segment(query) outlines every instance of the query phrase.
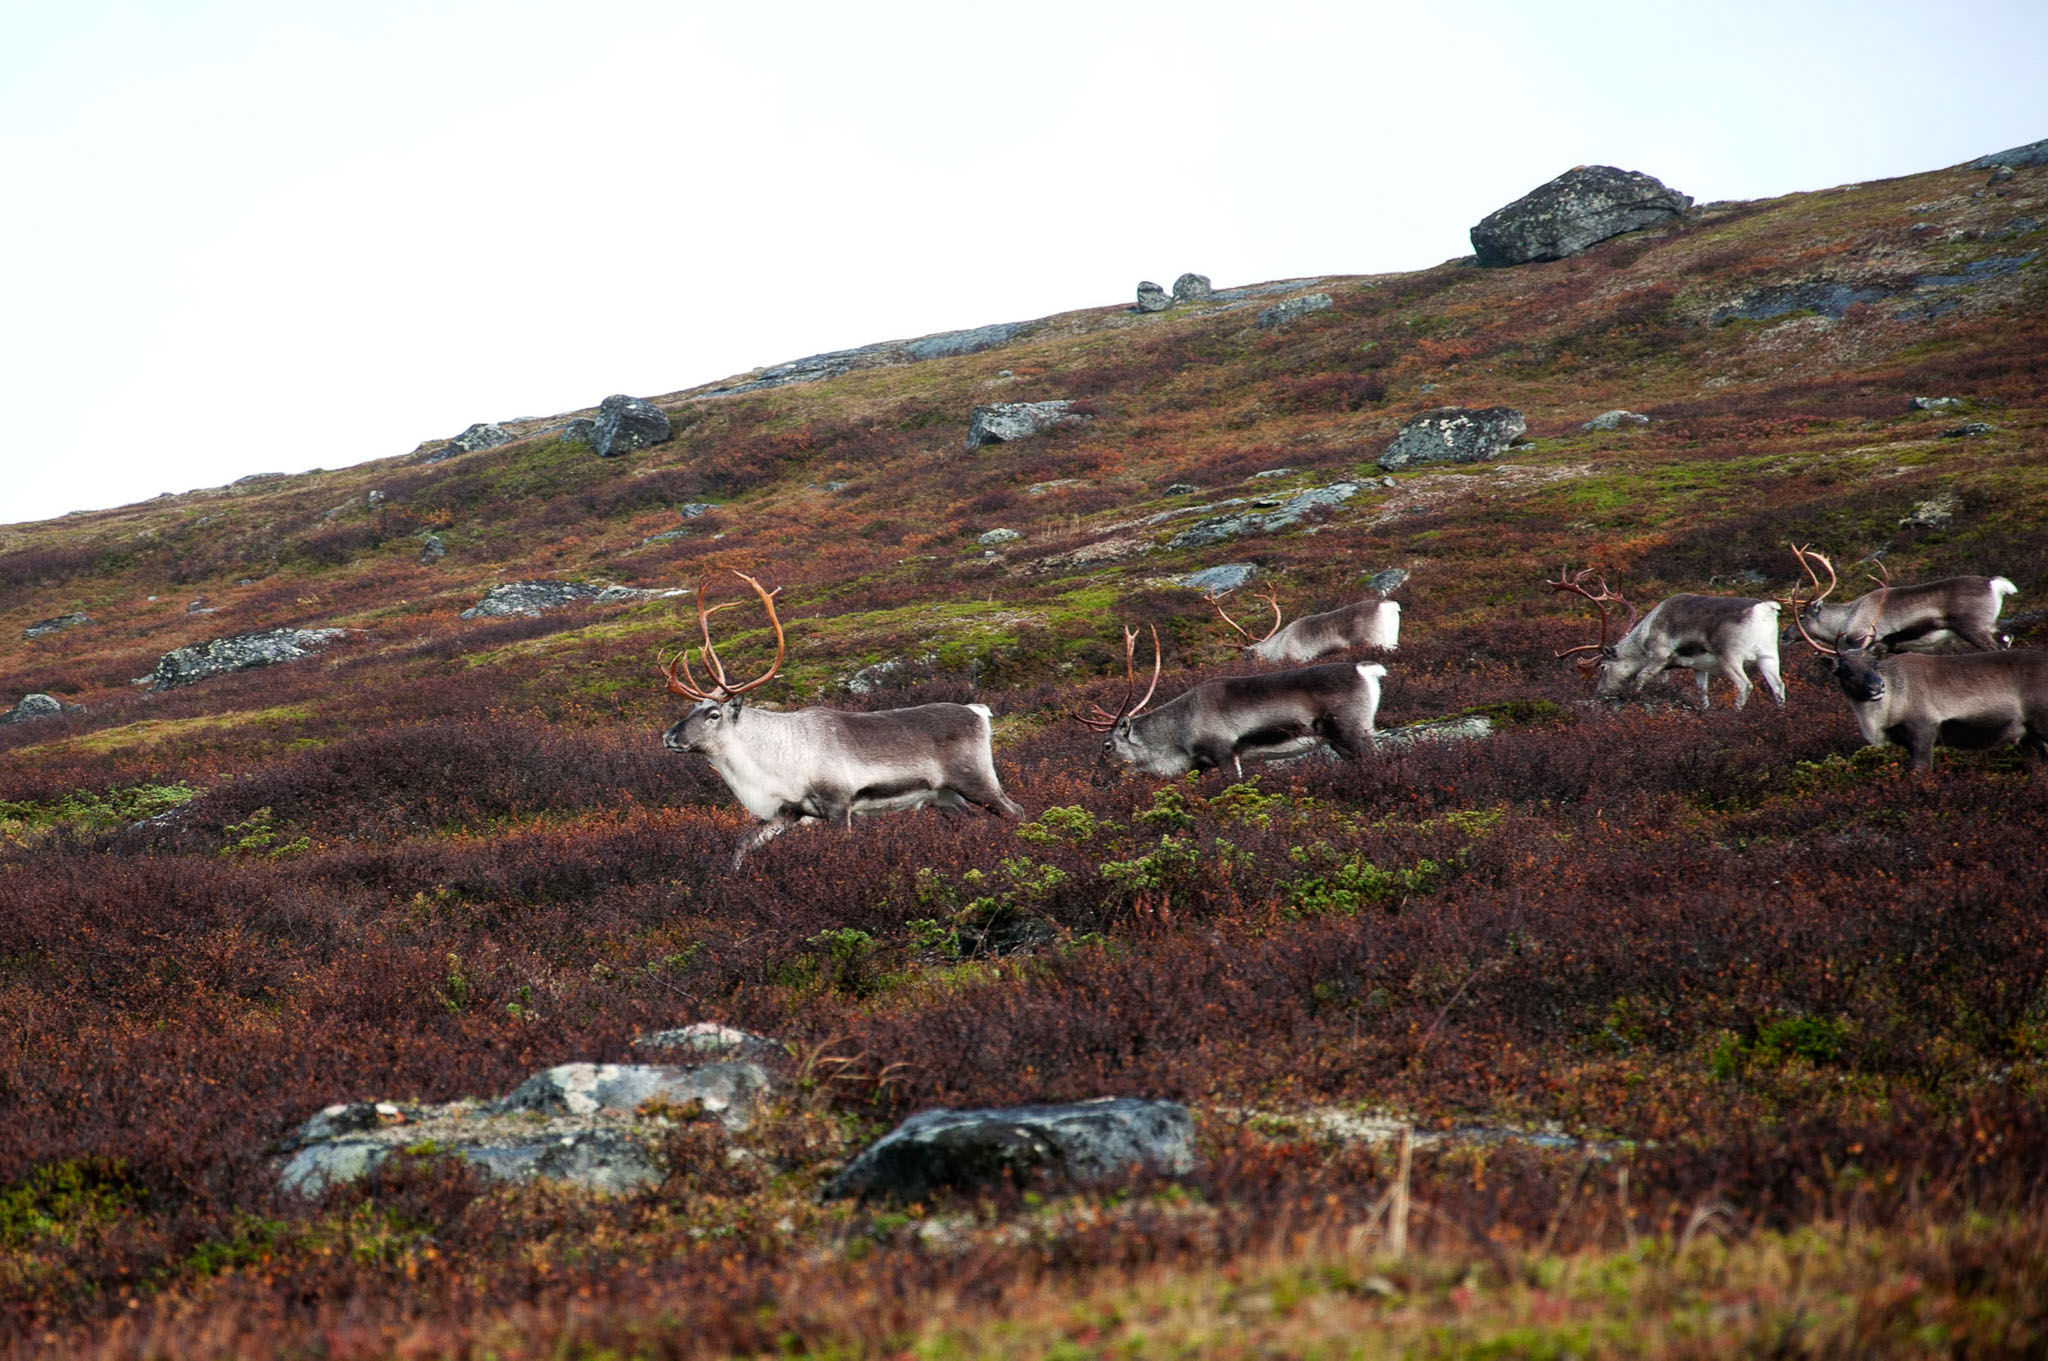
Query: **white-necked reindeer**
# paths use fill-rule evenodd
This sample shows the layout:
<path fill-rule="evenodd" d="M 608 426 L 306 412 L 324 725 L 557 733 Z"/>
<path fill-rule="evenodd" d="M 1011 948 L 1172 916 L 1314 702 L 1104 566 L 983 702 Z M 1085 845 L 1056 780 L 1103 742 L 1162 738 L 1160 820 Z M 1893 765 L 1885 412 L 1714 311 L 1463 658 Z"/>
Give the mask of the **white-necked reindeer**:
<path fill-rule="evenodd" d="M 1264 637 L 1255 639 L 1224 610 L 1219 592 L 1209 592 L 1205 598 L 1221 619 L 1244 640 L 1246 655 L 1268 662 L 1305 663 L 1332 653 L 1365 649 L 1397 651 L 1402 607 L 1392 600 L 1362 601 L 1330 611 L 1301 617 L 1282 627 L 1282 613 L 1275 592 L 1270 590 L 1260 597 L 1272 607 L 1275 621 Z"/>
<path fill-rule="evenodd" d="M 1584 584 L 1594 569 L 1589 567 L 1574 573 L 1562 568 L 1559 580 L 1546 582 L 1554 592 L 1578 593 L 1598 610 L 1601 631 L 1598 643 L 1582 645 L 1554 654 L 1560 658 L 1589 653 L 1576 661 L 1581 670 L 1596 681 L 1596 693 L 1603 698 L 1617 698 L 1627 686 L 1638 692 L 1653 675 L 1690 669 L 1696 676 L 1701 709 L 1710 708 L 1709 677 L 1720 674 L 1735 687 L 1735 708 L 1743 708 L 1753 690 L 1744 668 L 1753 664 L 1765 687 L 1780 706 L 1786 701 L 1778 654 L 1779 602 L 1682 593 L 1668 598 L 1643 615 L 1609 589 L 1603 576 L 1597 597 Z M 1627 607 L 1630 616 L 1622 637 L 1610 643 L 1609 602 Z"/>
<path fill-rule="evenodd" d="M 1805 628 L 1806 609 L 1821 603 L 1837 584 L 1835 570 L 1824 555 L 1794 546 L 1794 551 L 1817 593 L 1801 608 L 1794 594 L 1794 620 L 1805 640 L 1829 660 L 1831 671 L 1851 707 L 1866 745 L 1896 744 L 1909 751 L 1915 771 L 1930 772 L 1936 746 L 1978 751 L 2016 741 L 2036 756 L 2048 757 L 2048 651 L 2023 649 L 1940 655 L 1909 653 L 1878 655 L 1875 636 L 1868 632 L 1851 634 L 1830 647 Z M 1829 582 L 1823 588 L 1812 564 L 1817 563 L 1828 572 Z"/>
<path fill-rule="evenodd" d="M 1339 663 L 1201 682 L 1149 713 L 1145 711 L 1160 681 L 1161 657 L 1156 628 L 1152 630 L 1155 660 L 1150 686 L 1134 704 L 1136 629 L 1124 629 L 1128 686 L 1122 705 L 1113 713 L 1095 704 L 1091 715 L 1074 711 L 1070 716 L 1105 737 L 1099 761 L 1105 769 L 1125 764 L 1145 774 L 1167 776 L 1228 766 L 1241 778 L 1244 759 L 1267 759 L 1303 753 L 1325 742 L 1346 758 L 1356 759 L 1371 749 L 1384 667 L 1377 663 Z"/>
<path fill-rule="evenodd" d="M 667 749 L 704 755 L 747 809 L 764 824 L 739 844 L 730 863 L 736 870 L 747 853 L 798 822 L 835 821 L 850 827 L 853 816 L 933 805 L 946 812 L 963 812 L 970 803 L 998 816 L 1016 817 L 1024 811 L 1003 792 L 992 762 L 990 710 L 981 704 L 940 703 L 865 713 L 809 707 L 787 713 L 746 707 L 741 697 L 776 676 L 787 647 L 772 595 L 754 576 L 732 572 L 758 595 L 776 635 L 776 656 L 766 672 L 751 681 L 733 685 L 726 676 L 709 634 L 708 615 L 740 601 L 707 608 L 708 577 L 699 587 L 697 600 L 702 662 L 711 684 L 700 686 L 690 668 L 686 649 L 660 667 L 670 691 L 697 701 L 692 709 L 662 735 Z"/>

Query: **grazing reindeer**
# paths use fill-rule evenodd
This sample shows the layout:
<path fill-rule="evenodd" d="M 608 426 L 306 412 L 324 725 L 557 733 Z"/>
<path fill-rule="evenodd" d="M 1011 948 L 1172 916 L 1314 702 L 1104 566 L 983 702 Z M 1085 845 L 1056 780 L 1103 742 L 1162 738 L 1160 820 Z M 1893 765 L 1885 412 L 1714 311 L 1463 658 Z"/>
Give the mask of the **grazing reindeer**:
<path fill-rule="evenodd" d="M 1873 639 L 1873 650 L 1885 652 L 1916 651 L 1931 652 L 1957 639 L 1980 651 L 1997 651 L 2011 642 L 1994 631 L 2006 596 L 2017 593 L 2015 584 L 2005 577 L 1959 576 L 1900 586 L 1890 584 L 1888 570 L 1879 562 L 1878 588 L 1846 603 L 1829 605 L 1813 599 L 1800 608 L 1795 622 L 1807 640 L 1821 639 L 1838 646 L 1844 638 L 1867 635 Z M 1804 565 L 1808 551 L 1794 546 L 1794 553 Z"/>
<path fill-rule="evenodd" d="M 1073 711 L 1070 716 L 1096 732 L 1107 734 L 1098 763 L 1107 770 L 1122 762 L 1145 774 L 1168 776 L 1229 766 L 1242 778 L 1244 758 L 1267 759 L 1306 752 L 1325 742 L 1346 758 L 1356 759 L 1370 749 L 1385 667 L 1377 663 L 1340 663 L 1202 682 L 1148 714 L 1144 711 L 1159 683 L 1161 659 L 1156 628 L 1152 630 L 1155 658 L 1151 684 L 1134 705 L 1136 629 L 1125 629 L 1128 688 L 1122 706 L 1114 713 L 1094 704 L 1092 716 Z"/>
<path fill-rule="evenodd" d="M 1874 653 L 1875 638 L 1868 633 L 1853 634 L 1831 648 L 1805 629 L 1806 608 L 1795 608 L 1794 619 L 1806 641 L 1828 659 L 1833 674 L 1851 707 L 1867 746 L 1894 744 L 1907 749 L 1915 772 L 1931 771 L 1935 746 L 1977 751 L 2017 741 L 2034 755 L 2048 757 L 2048 650 L 2021 649 L 1945 655 L 1901 654 L 1881 656 Z M 1817 593 L 1807 606 L 1819 604 L 1838 582 L 1826 556 L 1794 548 Z M 1823 589 L 1812 562 L 1828 570 L 1829 582 Z"/>
<path fill-rule="evenodd" d="M 1589 566 L 1573 575 L 1562 569 L 1558 581 L 1545 581 L 1554 592 L 1573 592 L 1587 599 L 1600 614 L 1600 641 L 1555 653 L 1560 658 L 1590 652 L 1576 663 L 1595 682 L 1600 698 L 1616 698 L 1628 684 L 1637 693 L 1654 674 L 1690 669 L 1696 674 L 1701 709 L 1710 708 L 1709 683 L 1712 674 L 1721 674 L 1736 687 L 1735 709 L 1744 708 L 1752 688 L 1743 668 L 1751 663 L 1778 705 L 1786 702 L 1778 658 L 1778 602 L 1691 594 L 1670 596 L 1644 616 L 1609 590 L 1603 577 L 1597 597 L 1583 584 L 1593 571 Z M 1610 644 L 1609 601 L 1626 606 L 1630 617 L 1621 638 Z"/>
<path fill-rule="evenodd" d="M 709 634 L 709 614 L 739 602 L 707 608 L 708 577 L 699 587 L 697 600 L 702 662 L 712 683 L 700 686 L 689 666 L 687 648 L 659 666 L 671 692 L 698 701 L 688 714 L 663 734 L 665 748 L 704 755 L 747 809 L 764 823 L 737 847 L 730 866 L 737 870 L 747 853 L 798 822 L 840 821 L 850 829 L 853 816 L 934 805 L 949 813 L 963 812 L 970 802 L 997 816 L 1016 817 L 1024 811 L 1003 792 L 992 763 L 990 711 L 985 705 L 942 703 L 865 713 L 809 707 L 788 713 L 746 708 L 741 697 L 776 676 L 787 649 L 772 595 L 752 575 L 732 572 L 759 596 L 776 634 L 776 658 L 759 678 L 736 685 L 728 680 Z"/>
<path fill-rule="evenodd" d="M 1244 654 L 1262 661 L 1301 664 L 1331 653 L 1361 649 L 1397 650 L 1401 610 L 1399 603 L 1389 600 L 1363 601 L 1331 611 L 1304 616 L 1282 628 L 1282 614 L 1274 591 L 1261 596 L 1274 610 L 1274 623 L 1265 636 L 1256 640 L 1223 609 L 1220 593 L 1209 592 L 1206 599 L 1223 621 L 1245 641 Z"/>

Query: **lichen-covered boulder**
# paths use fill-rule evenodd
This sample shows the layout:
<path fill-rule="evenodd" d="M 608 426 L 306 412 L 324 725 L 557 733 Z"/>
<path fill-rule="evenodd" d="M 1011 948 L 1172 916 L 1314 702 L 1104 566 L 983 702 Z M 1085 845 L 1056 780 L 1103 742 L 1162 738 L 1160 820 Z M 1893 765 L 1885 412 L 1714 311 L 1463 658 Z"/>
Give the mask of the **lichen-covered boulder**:
<path fill-rule="evenodd" d="M 1622 409 L 1614 409 L 1602 413 L 1582 424 L 1581 429 L 1587 432 L 1612 432 L 1627 428 L 1646 426 L 1651 423 L 1650 417 Z"/>
<path fill-rule="evenodd" d="M 940 1190 L 969 1191 L 1002 1183 L 1084 1186 L 1113 1182 L 1135 1174 L 1183 1175 L 1194 1169 L 1193 1122 L 1187 1108 L 1174 1102 L 1108 1097 L 1070 1104 L 972 1110 L 932 1109 L 917 1113 L 858 1155 L 826 1188 L 827 1197 L 914 1201 Z"/>
<path fill-rule="evenodd" d="M 552 580 L 530 580 L 505 583 L 491 587 L 477 604 L 459 615 L 462 619 L 516 615 L 531 616 L 577 604 L 595 601 L 604 588 L 589 583 Z"/>
<path fill-rule="evenodd" d="M 1691 206 L 1693 200 L 1648 175 L 1607 166 L 1579 166 L 1488 215 L 1469 232 L 1481 266 L 1500 267 L 1566 258 L 1613 236 L 1674 218 Z"/>
<path fill-rule="evenodd" d="M 181 686 L 216 675 L 299 660 L 309 655 L 312 650 L 346 634 L 345 628 L 306 629 L 282 628 L 225 637 L 177 648 L 161 657 L 146 679 L 158 692 Z"/>
<path fill-rule="evenodd" d="M 1376 462 L 1387 472 L 1420 465 L 1469 463 L 1494 459 L 1527 429 L 1521 412 L 1504 406 L 1484 409 L 1438 408 L 1415 417 L 1403 427 Z"/>
<path fill-rule="evenodd" d="M 0 726 L 61 715 L 68 706 L 47 693 L 31 693 L 24 696 L 15 706 L 4 713 L 0 713 Z"/>
<path fill-rule="evenodd" d="M 732 1129 L 745 1129 L 754 1110 L 771 1085 L 768 1074 L 753 1062 L 737 1061 L 690 1067 L 660 1065 L 576 1063 L 560 1065 L 532 1076 L 493 1107 L 498 1114 L 531 1111 L 554 1115 L 586 1115 L 601 1111 L 630 1113 L 652 1104 L 668 1107 L 694 1106 Z"/>
<path fill-rule="evenodd" d="M 1055 426 L 1089 419 L 1084 415 L 1072 412 L 1073 402 L 1064 399 L 1026 403 L 1002 403 L 977 405 L 971 411 L 965 449 L 972 451 L 987 444 L 1008 442 L 1031 437 Z"/>
<path fill-rule="evenodd" d="M 1136 294 L 1136 310 L 1145 313 L 1153 313 L 1167 310 L 1172 304 L 1174 300 L 1155 282 L 1147 280 L 1138 284 Z"/>
<path fill-rule="evenodd" d="M 1008 543 L 1015 542 L 1023 538 L 1022 532 L 1009 528 L 994 528 L 979 534 L 976 543 L 985 548 L 993 548 Z"/>
<path fill-rule="evenodd" d="M 1257 323 L 1260 327 L 1270 329 L 1280 328 L 1315 312 L 1328 309 L 1334 304 L 1330 294 L 1318 292 L 1288 299 L 1260 311 L 1257 315 Z"/>
<path fill-rule="evenodd" d="M 1189 272 L 1177 277 L 1172 288 L 1172 300 L 1177 303 L 1199 301 L 1207 299 L 1212 295 L 1213 289 L 1209 277 Z"/>
<path fill-rule="evenodd" d="M 1401 568 L 1387 568 L 1371 574 L 1365 581 L 1366 587 L 1385 598 L 1405 584 L 1410 576 L 1409 570 Z"/>
<path fill-rule="evenodd" d="M 1260 570 L 1254 563 L 1228 563 L 1202 569 L 1179 578 L 1177 584 L 1187 588 L 1205 592 L 1223 593 L 1237 589 L 1255 578 Z"/>
<path fill-rule="evenodd" d="M 588 443 L 600 457 L 612 457 L 668 441 L 672 436 L 672 426 L 667 414 L 651 402 L 624 394 L 608 396 L 600 405 L 596 417 L 573 419 L 565 429 L 565 437 Z"/>
<path fill-rule="evenodd" d="M 496 447 L 511 442 L 515 437 L 501 426 L 486 421 L 473 424 L 438 449 L 429 452 L 422 461 L 429 463 L 436 463 L 458 455 Z"/>

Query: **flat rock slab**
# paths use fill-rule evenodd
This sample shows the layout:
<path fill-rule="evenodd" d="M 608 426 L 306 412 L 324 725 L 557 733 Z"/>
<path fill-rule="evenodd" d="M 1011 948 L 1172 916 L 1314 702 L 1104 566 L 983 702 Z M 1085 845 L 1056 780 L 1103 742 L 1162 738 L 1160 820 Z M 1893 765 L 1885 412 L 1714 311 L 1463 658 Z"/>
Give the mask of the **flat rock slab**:
<path fill-rule="evenodd" d="M 1174 1102 L 1108 1097 L 1079 1103 L 976 1110 L 933 1109 L 917 1113 L 860 1154 L 825 1188 L 828 1198 L 918 1200 L 940 1190 L 969 1191 L 1002 1183 L 1084 1186 L 1114 1182 L 1135 1173 L 1182 1176 L 1194 1168 L 1193 1121 L 1186 1107 Z"/>
<path fill-rule="evenodd" d="M 530 580 L 505 583 L 491 587 L 477 604 L 461 613 L 460 618 L 515 616 L 533 616 L 548 611 L 598 600 L 606 588 L 587 583 L 552 580 Z"/>
<path fill-rule="evenodd" d="M 1613 236 L 1674 218 L 1691 206 L 1693 200 L 1648 175 L 1607 166 L 1579 166 L 1488 215 L 1470 230 L 1470 237 L 1481 266 L 1500 267 L 1567 258 Z"/>
<path fill-rule="evenodd" d="M 1969 164 L 1972 168 L 1987 169 L 2003 166 L 2017 169 L 2048 164 L 2048 140 L 2043 140 L 1977 158 Z"/>
<path fill-rule="evenodd" d="M 1295 526 L 1317 511 L 1342 504 L 1363 489 L 1358 483 L 1339 482 L 1324 487 L 1307 490 L 1268 509 L 1255 509 L 1249 513 L 1228 515 L 1201 520 L 1173 537 L 1168 544 L 1169 549 L 1200 547 L 1252 534 L 1273 533 Z"/>
<path fill-rule="evenodd" d="M 1377 460 L 1378 466 L 1388 472 L 1427 464 L 1467 463 L 1497 459 L 1527 428 L 1521 412 L 1505 407 L 1474 409 L 1447 407 L 1424 412 L 1407 423 Z"/>
<path fill-rule="evenodd" d="M 972 409 L 965 446 L 969 452 L 990 443 L 1002 443 L 1031 437 L 1055 426 L 1074 423 L 1088 419 L 1071 411 L 1073 403 L 1067 400 L 1050 400 L 1030 403 L 1002 403 L 977 405 Z"/>
<path fill-rule="evenodd" d="M 1202 569 L 1179 578 L 1177 584 L 1187 588 L 1201 591 L 1222 593 L 1237 589 L 1255 578 L 1259 572 L 1257 565 L 1250 563 L 1229 563 Z"/>
<path fill-rule="evenodd" d="M 1274 329 L 1284 327 L 1304 317 L 1333 306 L 1333 300 L 1329 294 L 1318 292 L 1286 300 L 1261 310 L 1257 315 L 1256 322 L 1261 328 Z"/>
<path fill-rule="evenodd" d="M 600 1112 L 629 1114 L 651 1104 L 678 1108 L 693 1107 L 735 1130 L 744 1130 L 758 1102 L 770 1088 L 769 1075 L 755 1063 L 740 1061 L 693 1067 L 583 1063 L 561 1065 L 533 1075 L 492 1108 L 499 1115 L 523 1111 L 554 1115 L 588 1115 Z"/>
<path fill-rule="evenodd" d="M 344 635 L 347 630 L 339 628 L 309 629 L 284 628 L 230 636 L 181 647 L 161 656 L 147 679 L 158 692 L 185 685 L 216 675 L 299 660 L 311 654 L 312 650 Z"/>
<path fill-rule="evenodd" d="M 25 627 L 22 634 L 25 639 L 39 637 L 92 623 L 89 616 L 79 611 L 43 620 Z"/>

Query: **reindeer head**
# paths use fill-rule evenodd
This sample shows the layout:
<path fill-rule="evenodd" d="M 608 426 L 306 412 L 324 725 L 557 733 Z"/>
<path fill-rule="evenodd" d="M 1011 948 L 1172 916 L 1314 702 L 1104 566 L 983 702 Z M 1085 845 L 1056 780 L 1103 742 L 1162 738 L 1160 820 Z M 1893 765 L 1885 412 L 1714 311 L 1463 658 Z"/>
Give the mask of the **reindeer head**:
<path fill-rule="evenodd" d="M 1839 583 L 1829 558 L 1807 547 L 1789 545 L 1816 592 L 1805 603 L 1799 600 L 1796 586 L 1788 602 L 1796 629 L 1809 645 L 1827 661 L 1832 675 L 1852 702 L 1875 702 L 1886 694 L 1886 678 L 1876 665 L 1875 636 L 1867 632 L 1838 638 L 1835 648 L 1821 643 L 1809 628 L 1811 621 L 1825 619 L 1823 602 Z M 1815 562 L 1829 574 L 1824 588 L 1814 567 Z M 1888 573 L 1880 580 L 1880 597 L 1888 588 Z"/>
<path fill-rule="evenodd" d="M 1162 655 L 1155 625 L 1150 630 L 1154 647 L 1155 659 L 1151 682 L 1143 696 L 1131 702 L 1136 694 L 1135 661 L 1136 629 L 1124 628 L 1127 676 L 1127 696 L 1114 714 L 1097 704 L 1090 704 L 1091 714 L 1071 710 L 1069 716 L 1095 732 L 1106 734 L 1098 760 L 1099 771 L 1093 782 L 1100 785 L 1113 776 L 1119 765 L 1140 765 L 1146 753 L 1133 734 L 1132 724 L 1150 702 L 1160 678 Z"/>
<path fill-rule="evenodd" d="M 697 611 L 701 642 L 699 660 L 711 682 L 701 685 L 690 668 L 687 645 L 671 660 L 656 659 L 670 692 L 698 701 L 685 717 L 665 731 L 662 742 L 670 750 L 708 753 L 717 747 L 726 731 L 740 720 L 743 694 L 764 684 L 778 673 L 786 652 L 786 640 L 772 599 L 781 590 L 769 591 L 754 577 L 733 569 L 726 569 L 754 590 L 764 607 L 776 637 L 776 657 L 765 672 L 751 681 L 735 684 L 728 679 L 709 633 L 709 615 L 745 602 L 735 600 L 712 606 L 708 603 L 711 577 L 701 580 L 697 593 Z"/>
<path fill-rule="evenodd" d="M 1601 575 L 1598 595 L 1587 589 L 1584 582 L 1595 573 L 1591 566 L 1574 573 L 1561 567 L 1559 580 L 1546 582 L 1554 592 L 1568 592 L 1580 595 L 1596 608 L 1600 624 L 1599 642 L 1580 645 L 1554 654 L 1558 659 L 1579 655 L 1576 664 L 1585 678 L 1595 683 L 1597 696 L 1611 698 L 1618 694 L 1628 677 L 1617 664 L 1616 644 L 1620 637 L 1610 640 L 1611 620 L 1607 607 L 1608 603 L 1617 603 L 1628 609 L 1628 619 L 1619 636 L 1625 636 L 1638 620 L 1638 611 L 1623 598 L 1613 594 Z"/>

